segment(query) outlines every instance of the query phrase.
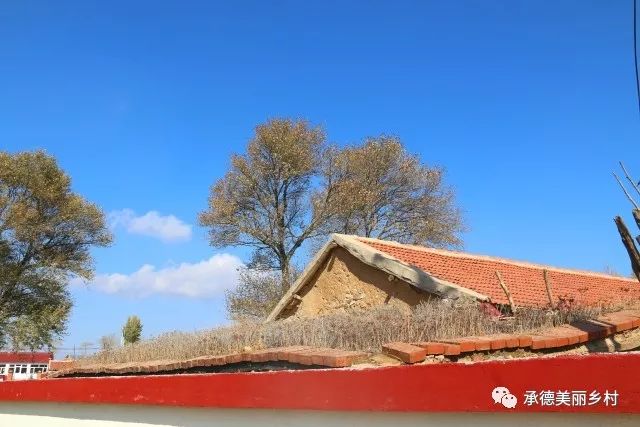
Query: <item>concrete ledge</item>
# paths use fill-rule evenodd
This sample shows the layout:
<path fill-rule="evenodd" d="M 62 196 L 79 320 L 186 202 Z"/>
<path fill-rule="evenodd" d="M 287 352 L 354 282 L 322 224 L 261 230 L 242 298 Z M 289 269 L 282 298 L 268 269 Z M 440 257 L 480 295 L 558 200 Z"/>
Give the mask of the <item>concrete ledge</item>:
<path fill-rule="evenodd" d="M 482 413 L 449 413 L 405 412 L 401 413 L 282 410 L 222 409 L 200 408 L 178 408 L 123 405 L 14 403 L 0 403 L 0 425 L 15 427 L 80 427 L 179 426 L 184 427 L 239 426 L 261 426 L 352 427 L 386 427 L 391 425 L 395 427 L 466 427 L 472 425 L 476 427 L 537 427 L 541 426 L 590 427 L 612 426 L 619 427 L 638 427 L 638 416 L 631 414 L 573 414 L 569 416 L 561 413 Z"/>

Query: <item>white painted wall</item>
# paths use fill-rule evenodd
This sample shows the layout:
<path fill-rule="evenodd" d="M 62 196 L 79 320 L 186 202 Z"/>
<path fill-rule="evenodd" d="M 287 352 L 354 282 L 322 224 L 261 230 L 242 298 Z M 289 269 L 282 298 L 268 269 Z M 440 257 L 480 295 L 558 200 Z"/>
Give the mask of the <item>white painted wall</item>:
<path fill-rule="evenodd" d="M 346 426 L 353 427 L 404 427 L 409 426 L 432 427 L 464 426 L 485 427 L 528 427 L 551 426 L 574 427 L 637 427 L 640 423 L 640 415 L 608 414 L 549 414 L 461 413 L 453 414 L 419 413 L 335 412 L 311 411 L 251 410 L 194 409 L 146 406 L 98 405 L 49 404 L 33 403 L 10 403 L 0 402 L 0 426 L 20 427 L 24 426 L 71 427 L 99 426 L 108 427 L 143 426 L 186 426 L 190 427 L 217 426 L 241 426 L 264 427 L 270 426 L 297 427 L 301 426 L 318 427 Z"/>

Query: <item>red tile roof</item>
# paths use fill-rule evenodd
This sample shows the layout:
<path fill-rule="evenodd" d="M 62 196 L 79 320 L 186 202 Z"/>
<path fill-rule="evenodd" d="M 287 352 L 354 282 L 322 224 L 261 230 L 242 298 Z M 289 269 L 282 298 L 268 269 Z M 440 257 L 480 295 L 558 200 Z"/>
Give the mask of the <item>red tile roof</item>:
<path fill-rule="evenodd" d="M 53 353 L 45 352 L 0 352 L 0 364 L 13 363 L 41 363 L 45 364 L 49 362 L 49 360 L 53 358 Z"/>
<path fill-rule="evenodd" d="M 509 304 L 494 272 L 499 271 L 517 306 L 541 307 L 549 304 L 542 270 L 547 269 L 555 299 L 564 298 L 572 299 L 577 303 L 592 306 L 630 300 L 640 300 L 640 284 L 637 280 L 591 272 L 563 269 L 503 259 L 456 252 L 361 238 L 360 241 L 401 261 L 416 267 L 433 276 L 489 296 L 493 303 Z"/>

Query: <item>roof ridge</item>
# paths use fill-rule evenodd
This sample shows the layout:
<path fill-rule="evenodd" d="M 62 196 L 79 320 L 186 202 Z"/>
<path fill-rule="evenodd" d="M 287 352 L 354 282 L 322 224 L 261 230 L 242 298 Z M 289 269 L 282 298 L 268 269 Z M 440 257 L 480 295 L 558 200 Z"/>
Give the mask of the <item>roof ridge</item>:
<path fill-rule="evenodd" d="M 530 268 L 545 269 L 551 271 L 585 276 L 589 276 L 626 281 L 636 283 L 636 279 L 620 276 L 616 276 L 592 271 L 559 267 L 548 265 L 487 255 L 473 254 L 465 252 L 433 248 L 423 246 L 408 244 L 404 244 L 399 242 L 374 238 L 352 235 L 350 236 L 364 242 L 372 242 L 390 246 L 405 248 L 459 258 L 474 259 L 479 260 L 490 261 Z"/>

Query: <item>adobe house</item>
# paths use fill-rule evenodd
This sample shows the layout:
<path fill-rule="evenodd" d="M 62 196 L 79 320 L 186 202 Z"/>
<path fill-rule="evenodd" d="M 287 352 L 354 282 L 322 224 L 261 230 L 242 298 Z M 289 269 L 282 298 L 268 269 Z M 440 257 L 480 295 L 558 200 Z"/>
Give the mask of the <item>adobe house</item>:
<path fill-rule="evenodd" d="M 267 321 L 292 317 L 311 317 L 331 313 L 365 309 L 386 304 L 390 304 L 407 309 L 432 298 L 452 299 L 469 298 L 499 306 L 507 306 L 511 303 L 498 277 L 502 277 L 502 283 L 509 293 L 515 307 L 545 307 L 551 302 L 594 306 L 630 300 L 640 300 L 640 284 L 637 280 L 592 272 L 565 269 L 498 258 L 404 244 L 341 234 L 333 234 L 270 314 Z"/>

